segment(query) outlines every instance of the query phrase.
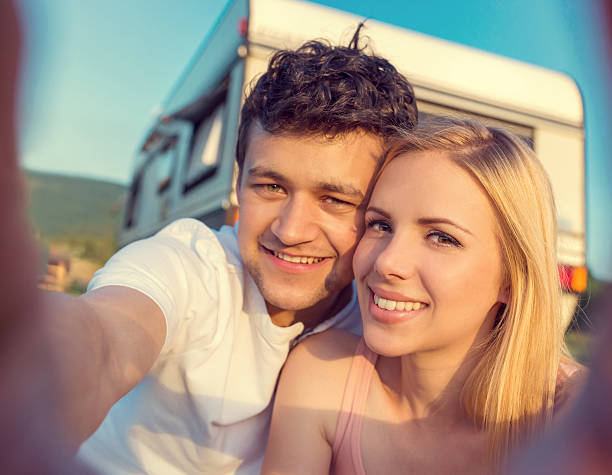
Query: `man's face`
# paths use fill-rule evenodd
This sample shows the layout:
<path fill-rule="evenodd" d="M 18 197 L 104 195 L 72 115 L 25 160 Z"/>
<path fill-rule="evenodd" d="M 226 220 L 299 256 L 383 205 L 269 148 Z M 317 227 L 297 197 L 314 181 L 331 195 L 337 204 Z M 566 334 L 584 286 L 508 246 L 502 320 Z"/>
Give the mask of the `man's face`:
<path fill-rule="evenodd" d="M 351 263 L 355 246 L 363 231 L 363 212 L 371 180 L 382 152 L 382 141 L 377 137 L 357 132 L 331 140 L 318 136 L 271 135 L 255 124 L 251 133 L 239 184 L 240 215 L 238 237 L 240 252 L 247 268 L 263 296 L 271 313 L 284 310 L 304 310 L 326 300 L 330 302 L 353 280 Z"/>

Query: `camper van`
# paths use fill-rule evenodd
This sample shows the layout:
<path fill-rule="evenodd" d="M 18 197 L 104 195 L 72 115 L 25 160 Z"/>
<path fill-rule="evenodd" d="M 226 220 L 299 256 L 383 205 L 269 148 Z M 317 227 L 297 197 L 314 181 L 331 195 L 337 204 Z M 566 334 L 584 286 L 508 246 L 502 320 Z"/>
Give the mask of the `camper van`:
<path fill-rule="evenodd" d="M 230 2 L 167 98 L 138 149 L 120 239 L 120 245 L 151 235 L 170 222 L 181 217 L 194 217 L 215 228 L 236 222 L 239 213 L 235 189 L 236 170 L 234 159 L 240 107 L 251 83 L 266 69 L 268 59 L 275 50 L 296 47 L 309 39 L 324 38 L 335 44 L 347 44 L 362 18 L 324 6 L 297 0 L 235 0 Z M 369 19 L 363 31 L 371 51 L 386 58 L 408 77 L 414 88 L 420 116 L 445 115 L 476 118 L 487 124 L 505 127 L 522 136 L 536 151 L 552 181 L 559 217 L 559 272 L 564 291 L 565 314 L 570 317 L 576 307 L 578 295 L 586 288 L 585 245 L 585 182 L 583 105 L 577 85 L 566 75 Z"/>

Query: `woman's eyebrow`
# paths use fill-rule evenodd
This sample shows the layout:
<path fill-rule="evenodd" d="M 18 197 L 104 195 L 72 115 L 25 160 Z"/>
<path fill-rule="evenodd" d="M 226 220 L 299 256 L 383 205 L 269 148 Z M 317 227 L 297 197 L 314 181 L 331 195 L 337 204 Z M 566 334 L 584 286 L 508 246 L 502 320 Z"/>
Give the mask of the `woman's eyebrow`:
<path fill-rule="evenodd" d="M 383 216 L 388 219 L 391 219 L 391 215 L 385 211 L 381 209 L 374 206 L 368 206 L 366 210 L 368 212 L 374 212 Z"/>
<path fill-rule="evenodd" d="M 462 231 L 470 235 L 474 235 L 470 231 L 454 222 L 446 218 L 432 217 L 425 217 L 418 219 L 417 224 L 424 225 L 447 224 L 457 228 Z"/>

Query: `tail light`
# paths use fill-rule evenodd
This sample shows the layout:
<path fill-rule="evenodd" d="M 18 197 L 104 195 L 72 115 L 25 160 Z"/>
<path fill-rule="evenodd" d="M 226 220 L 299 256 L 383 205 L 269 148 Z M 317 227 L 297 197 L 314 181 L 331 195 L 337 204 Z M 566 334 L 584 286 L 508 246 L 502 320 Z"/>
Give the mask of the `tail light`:
<path fill-rule="evenodd" d="M 571 291 L 579 293 L 586 291 L 588 273 L 586 267 L 575 267 L 567 265 L 558 265 L 561 286 L 565 290 Z"/>
<path fill-rule="evenodd" d="M 237 26 L 237 30 L 239 34 L 243 37 L 246 37 L 248 32 L 248 19 L 244 17 L 238 20 Z"/>

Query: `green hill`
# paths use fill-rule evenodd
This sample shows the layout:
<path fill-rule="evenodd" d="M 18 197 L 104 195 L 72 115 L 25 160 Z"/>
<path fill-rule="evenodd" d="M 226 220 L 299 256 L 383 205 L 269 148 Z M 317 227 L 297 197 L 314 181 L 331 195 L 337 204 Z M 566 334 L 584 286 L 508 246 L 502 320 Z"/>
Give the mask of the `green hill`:
<path fill-rule="evenodd" d="M 120 228 L 126 191 L 126 187 L 118 184 L 92 179 L 28 171 L 24 171 L 28 200 L 28 212 L 35 232 L 44 243 L 63 243 L 80 255 L 98 261 L 103 261 L 116 249 L 116 238 Z"/>

